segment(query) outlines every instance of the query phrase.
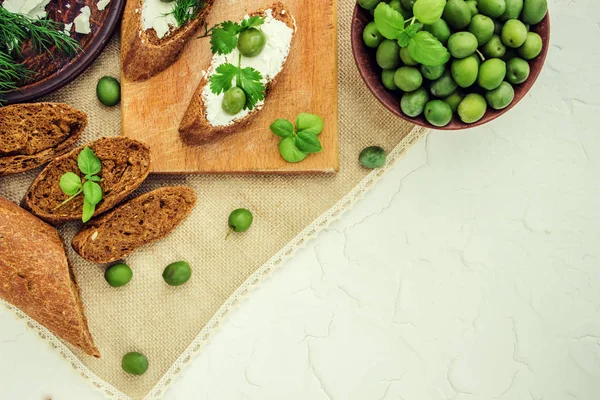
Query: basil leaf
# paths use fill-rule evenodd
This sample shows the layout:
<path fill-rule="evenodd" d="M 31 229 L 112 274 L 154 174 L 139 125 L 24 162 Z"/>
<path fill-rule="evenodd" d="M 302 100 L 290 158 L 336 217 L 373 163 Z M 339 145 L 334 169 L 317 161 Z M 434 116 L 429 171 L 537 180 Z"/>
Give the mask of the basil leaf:
<path fill-rule="evenodd" d="M 86 175 L 94 175 L 99 173 L 101 169 L 101 163 L 94 153 L 90 148 L 86 146 L 78 155 L 78 166 L 81 172 Z"/>
<path fill-rule="evenodd" d="M 86 181 L 83 185 L 83 191 L 85 199 L 89 203 L 94 206 L 98 204 L 102 200 L 103 194 L 101 187 L 96 182 L 90 181 Z"/>
<path fill-rule="evenodd" d="M 298 149 L 306 153 L 317 153 L 322 151 L 322 146 L 317 136 L 310 132 L 306 131 L 302 131 L 298 133 L 296 143 Z"/>
<path fill-rule="evenodd" d="M 87 222 L 92 218 L 95 211 L 95 205 L 90 204 L 84 197 L 83 209 L 82 220 L 82 222 L 86 223 Z"/>
<path fill-rule="evenodd" d="M 415 36 L 416 33 L 421 29 L 423 25 L 421 24 L 414 24 L 409 26 L 400 34 L 400 35 L 397 40 L 400 47 L 406 47 L 410 44 L 410 39 Z"/>
<path fill-rule="evenodd" d="M 103 180 L 98 176 L 92 176 L 86 175 L 85 178 L 86 180 L 90 180 L 96 182 L 100 182 Z"/>
<path fill-rule="evenodd" d="M 417 0 L 413 6 L 413 13 L 415 18 L 424 24 L 432 24 L 441 18 L 446 4 L 446 0 Z"/>
<path fill-rule="evenodd" d="M 401 13 L 395 10 L 385 2 L 381 2 L 375 9 L 374 14 L 374 19 L 376 27 L 383 36 L 388 39 L 396 39 L 404 29 L 404 18 Z"/>
<path fill-rule="evenodd" d="M 271 131 L 276 135 L 282 137 L 287 137 L 293 135 L 294 131 L 294 125 L 289 121 L 285 119 L 278 119 L 272 123 L 270 127 Z"/>
<path fill-rule="evenodd" d="M 72 172 L 68 172 L 60 177 L 59 185 L 63 192 L 68 195 L 74 195 L 80 191 L 82 183 L 81 182 L 81 178 L 76 174 Z"/>
<path fill-rule="evenodd" d="M 428 32 L 424 31 L 420 31 L 412 38 L 410 40 L 408 47 L 409 53 L 412 58 L 419 63 L 429 67 L 445 65 L 450 59 L 450 54 L 438 39 Z"/>
<path fill-rule="evenodd" d="M 323 119 L 319 116 L 307 113 L 301 113 L 296 120 L 296 127 L 298 131 L 303 131 L 312 133 L 315 135 L 319 135 L 323 131 L 324 125 Z"/>
<path fill-rule="evenodd" d="M 281 140 L 279 146 L 279 150 L 282 157 L 285 161 L 292 163 L 296 163 L 301 161 L 305 159 L 308 154 L 300 150 L 297 146 L 295 137 L 290 136 Z"/>

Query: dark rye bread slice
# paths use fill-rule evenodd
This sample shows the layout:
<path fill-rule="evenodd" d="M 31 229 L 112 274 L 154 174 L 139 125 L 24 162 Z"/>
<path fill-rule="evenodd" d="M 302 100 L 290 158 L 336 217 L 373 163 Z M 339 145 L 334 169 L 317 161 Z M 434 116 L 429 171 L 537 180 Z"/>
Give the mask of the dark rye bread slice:
<path fill-rule="evenodd" d="M 17 307 L 30 317 L 45 327 L 57 336 L 94 357 L 101 357 L 89 331 L 77 284 L 64 251 L 64 246 L 56 230 L 8 200 L 0 197 L 0 298 Z"/>
<path fill-rule="evenodd" d="M 195 92 L 180 125 L 179 130 L 182 139 L 187 143 L 194 145 L 200 145 L 229 135 L 238 131 L 252 121 L 260 110 L 256 108 L 243 118 L 237 120 L 231 125 L 217 127 L 210 124 L 206 117 L 206 105 L 202 95 L 205 86 L 209 84 L 209 80 L 211 76 L 207 73 L 203 78 Z M 292 45 L 296 31 L 295 20 L 291 14 L 281 2 L 276 2 L 270 6 L 250 14 L 250 16 L 265 16 L 266 10 L 270 9 L 274 18 L 284 23 L 293 30 Z M 268 96 L 270 90 L 276 83 L 281 72 L 266 83 L 266 88 L 265 101 Z M 282 67 L 285 68 L 285 61 Z"/>
<path fill-rule="evenodd" d="M 197 196 L 193 190 L 187 187 L 166 187 L 149 192 L 131 200 L 97 219 L 91 221 L 73 238 L 72 247 L 81 257 L 91 262 L 100 263 L 109 263 L 124 258 L 141 246 L 160 240 L 170 234 L 191 212 L 197 200 Z"/>
<path fill-rule="evenodd" d="M 27 171 L 49 162 L 54 158 L 63 154 L 72 149 L 86 127 L 88 122 L 86 114 L 66 104 L 56 103 L 36 103 L 13 105 L 0 108 L 0 176 L 18 173 Z"/>
<path fill-rule="evenodd" d="M 141 81 L 146 80 L 166 69 L 178 59 L 187 42 L 204 22 L 215 0 L 201 0 L 205 5 L 194 19 L 182 26 L 172 30 L 162 38 L 158 37 L 154 29 L 144 30 L 142 26 L 142 12 L 143 0 L 127 0 L 126 9 L 123 20 L 121 34 L 121 60 L 122 70 L 125 78 L 131 81 Z"/>
<path fill-rule="evenodd" d="M 100 140 L 87 144 L 100 160 L 102 165 L 99 175 L 103 180 L 99 183 L 103 191 L 103 199 L 96 207 L 95 216 L 106 212 L 122 201 L 137 188 L 141 185 L 150 172 L 150 149 L 140 142 L 123 137 L 101 138 Z M 25 195 L 22 205 L 37 216 L 54 225 L 70 221 L 81 220 L 83 207 L 83 195 L 78 196 L 71 201 L 59 207 L 69 196 L 62 191 L 59 184 L 61 176 L 68 172 L 73 172 L 83 176 L 79 170 L 77 163 L 78 156 L 85 146 L 81 146 L 51 162 L 34 181 Z"/>

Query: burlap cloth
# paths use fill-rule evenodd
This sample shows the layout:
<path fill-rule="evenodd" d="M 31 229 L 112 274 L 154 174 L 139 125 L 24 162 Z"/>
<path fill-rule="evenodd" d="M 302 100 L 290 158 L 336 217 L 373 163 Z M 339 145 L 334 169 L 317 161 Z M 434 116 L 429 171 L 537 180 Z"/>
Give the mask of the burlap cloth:
<path fill-rule="evenodd" d="M 189 185 L 197 191 L 199 202 L 190 218 L 173 234 L 158 244 L 150 245 L 128 257 L 127 262 L 134 270 L 134 279 L 127 287 L 112 289 L 105 282 L 101 267 L 84 261 L 69 248 L 69 255 L 79 282 L 91 331 L 103 357 L 97 360 L 67 346 L 18 311 L 12 309 L 54 347 L 87 379 L 111 399 L 159 399 L 181 370 L 201 348 L 227 312 L 256 284 L 309 239 L 348 209 L 425 131 L 400 120 L 383 108 L 369 92 L 360 77 L 352 56 L 349 37 L 354 0 L 339 0 L 339 44 L 340 172 L 335 175 L 288 176 L 151 176 L 140 188 L 140 192 L 167 185 Z M 89 115 L 89 125 L 81 142 L 120 134 L 120 108 L 103 108 L 95 97 L 95 83 L 104 75 L 119 76 L 119 40 L 115 37 L 94 65 L 77 81 L 44 100 L 67 102 Z M 161 274 L 166 265 L 177 260 L 188 260 L 194 269 L 190 283 L 178 288 L 171 288 L 164 284 Z M 251 231 L 225 239 L 229 211 L 239 207 L 249 208 L 256 215 Z M 360 150 L 369 145 L 379 145 L 390 151 L 387 167 L 370 173 L 356 161 Z M 0 180 L 0 194 L 18 202 L 40 169 Z M 130 377 L 120 369 L 121 356 L 130 351 L 141 351 L 150 359 L 150 370 L 141 377 Z M 80 225 L 72 222 L 59 230 L 68 244 Z"/>

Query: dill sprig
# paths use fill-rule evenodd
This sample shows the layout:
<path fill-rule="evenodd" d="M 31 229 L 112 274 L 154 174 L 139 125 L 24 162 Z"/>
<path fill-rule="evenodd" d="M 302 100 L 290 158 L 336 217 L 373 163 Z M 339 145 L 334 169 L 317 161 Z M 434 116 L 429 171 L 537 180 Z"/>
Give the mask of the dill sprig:
<path fill-rule="evenodd" d="M 12 13 L 0 6 L 0 44 L 3 44 L 8 49 L 14 48 L 14 51 L 20 52 L 20 48 L 23 42 L 30 40 L 37 52 L 48 51 L 50 47 L 54 46 L 61 52 L 68 54 L 72 54 L 79 50 L 80 46 L 78 42 L 63 32 L 62 24 L 48 19 L 32 19 L 24 15 Z"/>
<path fill-rule="evenodd" d="M 200 10 L 206 6 L 206 2 L 202 0 L 176 0 L 176 3 L 172 13 L 173 13 L 174 17 L 177 22 L 179 27 L 183 26 L 185 24 L 191 20 L 196 18 Z"/>
<path fill-rule="evenodd" d="M 32 19 L 24 15 L 12 13 L 0 6 L 0 94 L 16 89 L 21 82 L 35 75 L 17 60 L 21 55 L 21 47 L 26 42 L 30 42 L 37 52 L 49 51 L 54 46 L 60 52 L 67 54 L 73 54 L 81 48 L 78 42 L 64 33 L 61 23 L 45 19 Z"/>
<path fill-rule="evenodd" d="M 17 62 L 8 54 L 0 49 L 0 94 L 8 92 L 16 89 L 19 82 L 31 76 L 31 72 L 23 65 Z"/>

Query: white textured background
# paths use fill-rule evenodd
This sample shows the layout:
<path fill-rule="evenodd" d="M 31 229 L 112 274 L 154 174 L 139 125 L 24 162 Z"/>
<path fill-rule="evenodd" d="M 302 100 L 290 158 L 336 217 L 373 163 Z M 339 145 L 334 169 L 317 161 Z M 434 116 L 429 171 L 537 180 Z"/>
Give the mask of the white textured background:
<path fill-rule="evenodd" d="M 447 399 L 470 400 L 555 400 L 600 398 L 600 147 L 600 0 L 557 0 L 552 3 L 552 45 L 545 69 L 532 91 L 509 115 L 482 128 L 456 133 L 433 132 L 418 144 L 364 200 L 264 283 L 239 308 L 166 396 L 168 400 L 204 399 L 209 400 L 430 400 Z M 4 309 L 0 309 L 0 399 L 102 399 L 59 357 Z M 365 112 L 387 112 L 380 108 Z"/>

